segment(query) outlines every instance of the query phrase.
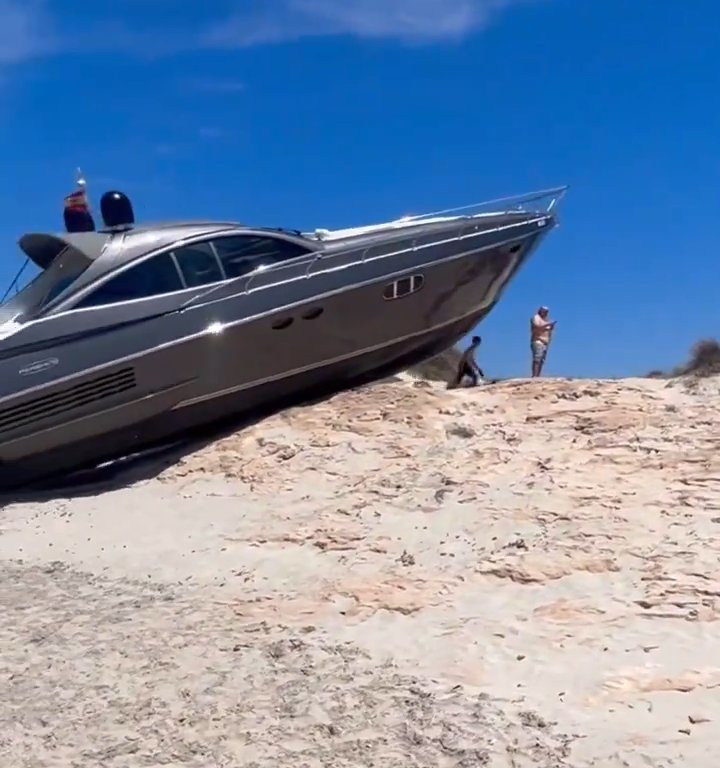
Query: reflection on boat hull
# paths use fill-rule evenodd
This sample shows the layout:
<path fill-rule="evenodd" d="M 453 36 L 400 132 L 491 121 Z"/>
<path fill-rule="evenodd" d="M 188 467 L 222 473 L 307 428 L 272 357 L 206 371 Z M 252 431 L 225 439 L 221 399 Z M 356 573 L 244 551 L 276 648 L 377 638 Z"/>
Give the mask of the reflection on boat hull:
<path fill-rule="evenodd" d="M 385 277 L 378 271 L 374 279 L 330 294 L 311 289 L 317 278 L 304 280 L 305 299 L 243 321 L 248 295 L 218 297 L 174 315 L 175 330 L 180 322 L 192 335 L 184 341 L 169 336 L 168 346 L 126 359 L 72 381 L 76 389 L 69 395 L 67 383 L 56 383 L 41 390 L 45 410 L 59 402 L 76 402 L 92 388 L 107 399 L 89 401 L 73 420 L 60 413 L 24 432 L 0 437 L 0 486 L 7 487 L 119 457 L 215 422 L 223 422 L 390 375 L 434 355 L 460 340 L 492 309 L 510 279 L 545 233 L 537 230 L 520 239 L 445 260 L 431 260 Z M 267 300 L 278 306 L 277 291 L 289 291 L 281 285 L 267 289 Z M 27 396 L 10 404 L 20 415 L 28 413 Z M 0 431 L 5 417 L 7 402 L 0 413 Z M 207 332 L 192 334 L 198 326 Z"/>
<path fill-rule="evenodd" d="M 489 311 L 483 310 L 441 329 L 436 329 L 417 337 L 409 348 L 407 342 L 398 342 L 356 360 L 341 361 L 324 367 L 268 382 L 261 387 L 233 392 L 183 408 L 166 411 L 130 427 L 122 427 L 87 438 L 73 444 L 30 456 L 21 461 L 0 465 L 0 488 L 11 489 L 42 479 L 49 479 L 148 449 L 181 436 L 187 440 L 196 439 L 212 430 L 241 426 L 276 410 L 334 394 L 348 388 L 390 376 L 442 351 L 468 333 Z"/>

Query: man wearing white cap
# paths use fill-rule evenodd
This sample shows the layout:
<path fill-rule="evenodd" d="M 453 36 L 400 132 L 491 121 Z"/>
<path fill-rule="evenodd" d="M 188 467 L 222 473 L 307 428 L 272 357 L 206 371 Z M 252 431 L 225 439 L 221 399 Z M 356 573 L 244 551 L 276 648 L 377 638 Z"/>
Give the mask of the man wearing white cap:
<path fill-rule="evenodd" d="M 556 322 L 547 320 L 549 310 L 546 306 L 541 306 L 531 320 L 531 340 L 532 362 L 532 377 L 537 377 L 541 376 L 547 353 L 550 342 L 551 334 L 555 326 Z"/>

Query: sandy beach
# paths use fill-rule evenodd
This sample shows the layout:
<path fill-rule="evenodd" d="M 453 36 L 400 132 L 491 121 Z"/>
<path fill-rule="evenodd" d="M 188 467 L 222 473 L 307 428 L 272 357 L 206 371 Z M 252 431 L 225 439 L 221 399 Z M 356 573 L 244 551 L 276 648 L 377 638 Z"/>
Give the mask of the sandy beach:
<path fill-rule="evenodd" d="M 720 742 L 720 377 L 704 379 L 511 381 L 470 390 L 447 391 L 440 385 L 405 379 L 381 383 L 282 413 L 216 441 L 163 455 L 81 486 L 4 499 L 0 513 L 0 676 L 0 764 L 5 768 L 182 768 L 406 766 L 457 768 L 715 766 Z"/>

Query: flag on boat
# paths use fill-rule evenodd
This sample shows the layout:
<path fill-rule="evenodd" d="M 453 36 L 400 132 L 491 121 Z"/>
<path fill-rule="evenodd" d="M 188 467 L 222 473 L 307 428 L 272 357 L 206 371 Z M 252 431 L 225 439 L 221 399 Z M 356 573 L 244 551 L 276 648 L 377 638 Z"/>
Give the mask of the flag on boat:
<path fill-rule="evenodd" d="M 67 232 L 90 232 L 95 230 L 95 225 L 89 207 L 87 196 L 84 187 L 65 196 L 64 201 L 64 221 Z"/>
<path fill-rule="evenodd" d="M 66 195 L 64 199 L 65 209 L 85 211 L 89 211 L 89 207 L 86 193 L 84 189 L 80 189 Z"/>

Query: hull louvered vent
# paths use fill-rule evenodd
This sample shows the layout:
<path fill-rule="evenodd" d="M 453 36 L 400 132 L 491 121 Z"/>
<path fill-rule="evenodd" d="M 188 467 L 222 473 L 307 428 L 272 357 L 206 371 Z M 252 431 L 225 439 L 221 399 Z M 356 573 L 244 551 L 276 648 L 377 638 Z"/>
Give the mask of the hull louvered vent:
<path fill-rule="evenodd" d="M 19 429 L 58 415 L 71 414 L 82 407 L 127 391 L 136 386 L 135 373 L 134 368 L 127 368 L 95 378 L 55 392 L 35 398 L 24 403 L 0 410 L 0 433 Z"/>

